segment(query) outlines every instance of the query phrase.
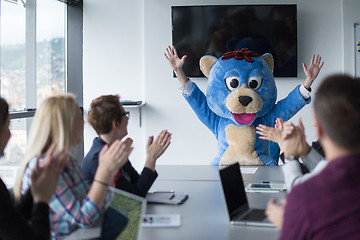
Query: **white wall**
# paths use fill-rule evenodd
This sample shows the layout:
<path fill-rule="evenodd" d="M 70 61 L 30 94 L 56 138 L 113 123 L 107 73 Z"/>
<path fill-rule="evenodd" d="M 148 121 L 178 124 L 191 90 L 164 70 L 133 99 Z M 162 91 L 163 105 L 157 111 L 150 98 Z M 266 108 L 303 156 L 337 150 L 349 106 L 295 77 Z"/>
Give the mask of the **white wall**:
<path fill-rule="evenodd" d="M 209 164 L 217 151 L 216 141 L 210 132 L 196 117 L 181 95 L 177 79 L 173 79 L 171 70 L 163 54 L 165 49 L 171 42 L 171 5 L 189 5 L 189 0 L 136 0 L 128 1 L 106 0 L 84 0 L 84 106 L 89 105 L 92 99 L 102 94 L 118 93 L 124 98 L 141 99 L 146 101 L 146 105 L 143 110 L 143 128 L 138 128 L 137 110 L 131 110 L 131 118 L 129 128 L 129 135 L 135 139 L 135 149 L 130 159 L 139 170 L 143 166 L 145 151 L 145 144 L 147 136 L 157 134 L 163 129 L 167 129 L 173 133 L 172 144 L 157 164 Z M 344 45 L 344 39 L 348 39 L 348 31 L 343 28 L 344 21 L 342 16 L 346 14 L 346 22 L 350 22 L 359 17 L 354 7 L 360 10 L 358 0 L 307 0 L 275 1 L 266 0 L 258 1 L 243 1 L 225 0 L 221 4 L 250 4 L 293 3 L 298 4 L 298 67 L 299 71 L 297 79 L 276 79 L 278 90 L 278 98 L 283 98 L 298 84 L 302 83 L 305 76 L 302 71 L 301 62 L 309 63 L 312 54 L 320 54 L 325 61 L 324 67 L 313 87 L 314 92 L 324 76 L 332 73 L 344 71 L 348 59 L 344 60 L 344 56 L 348 56 L 349 50 Z M 309 143 L 316 138 L 311 122 L 312 117 L 311 106 L 307 106 L 293 118 L 296 123 L 298 116 L 303 118 Z M 88 126 L 85 130 L 85 152 L 89 149 L 94 133 Z M 217 0 L 192 0 L 190 5 L 220 4 Z M 206 78 L 201 79 L 192 79 L 206 92 Z M 344 14 L 345 9 L 352 9 L 351 13 Z M 351 69 L 346 67 L 346 71 L 351 73 Z"/>
<path fill-rule="evenodd" d="M 91 101 L 95 98 L 101 95 L 108 94 L 119 94 L 122 99 L 143 99 L 144 93 L 144 33 L 143 28 L 144 24 L 143 5 L 143 1 L 91 0 L 86 0 L 84 3 L 84 42 L 83 71 L 84 79 L 83 83 L 84 89 L 84 109 L 88 111 Z M 139 124 L 138 120 L 139 114 L 136 109 L 130 109 L 130 119 L 128 128 L 129 136 L 134 139 L 136 147 L 132 154 L 132 159 L 143 159 L 144 132 L 145 128 L 139 128 Z M 87 153 L 92 144 L 92 139 L 97 135 L 89 124 L 85 124 L 84 137 L 84 152 Z"/>

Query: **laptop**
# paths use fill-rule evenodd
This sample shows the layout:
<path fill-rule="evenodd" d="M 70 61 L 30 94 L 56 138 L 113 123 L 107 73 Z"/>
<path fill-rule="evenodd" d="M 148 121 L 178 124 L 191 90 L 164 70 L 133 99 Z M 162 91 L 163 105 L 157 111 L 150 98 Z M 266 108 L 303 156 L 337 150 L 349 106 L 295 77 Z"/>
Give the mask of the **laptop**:
<path fill-rule="evenodd" d="M 231 224 L 247 225 L 252 226 L 256 226 L 275 227 L 266 217 L 264 209 L 256 209 L 250 208 L 248 202 L 240 169 L 239 162 L 231 165 L 220 170 L 219 171 L 224 194 L 227 206 L 229 216 Z"/>
<path fill-rule="evenodd" d="M 98 239 L 103 240 L 134 240 L 138 239 L 141 226 L 141 219 L 146 210 L 146 202 L 145 198 L 111 187 L 109 188 L 113 193 L 113 197 L 107 210 L 105 213 L 93 227 L 87 228 L 80 228 L 64 239 L 66 240 Z"/>
<path fill-rule="evenodd" d="M 146 207 L 146 199 L 138 196 L 119 189 L 111 187 L 110 190 L 112 190 L 114 194 L 110 204 L 110 206 L 118 211 L 123 215 L 127 217 L 128 221 L 126 228 L 124 229 L 118 237 L 111 239 L 121 240 L 134 240 L 138 239 L 140 230 L 141 228 L 141 224 L 142 216 L 145 215 Z M 106 234 L 110 235 L 112 222 L 108 221 L 110 225 L 106 227 L 106 225 L 103 221 L 102 230 L 102 239 L 109 239 L 111 238 L 105 237 Z"/>

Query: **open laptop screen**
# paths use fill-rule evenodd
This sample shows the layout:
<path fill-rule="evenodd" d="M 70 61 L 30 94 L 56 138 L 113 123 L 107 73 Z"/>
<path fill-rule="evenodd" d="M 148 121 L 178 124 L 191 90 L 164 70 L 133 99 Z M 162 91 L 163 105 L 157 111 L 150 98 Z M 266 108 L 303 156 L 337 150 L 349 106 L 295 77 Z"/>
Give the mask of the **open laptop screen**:
<path fill-rule="evenodd" d="M 116 188 L 111 187 L 110 190 L 112 190 L 114 194 L 110 204 L 111 208 L 112 207 L 128 218 L 128 223 L 125 229 L 115 240 L 136 240 L 138 237 L 140 228 L 141 220 L 141 216 L 145 214 L 146 208 L 146 200 L 143 198 Z"/>
<path fill-rule="evenodd" d="M 244 186 L 243 180 L 241 175 L 239 163 L 236 163 L 231 165 L 220 170 L 220 176 L 223 189 L 230 218 L 239 213 L 240 210 L 244 210 L 244 208 L 248 209 L 248 203 Z"/>

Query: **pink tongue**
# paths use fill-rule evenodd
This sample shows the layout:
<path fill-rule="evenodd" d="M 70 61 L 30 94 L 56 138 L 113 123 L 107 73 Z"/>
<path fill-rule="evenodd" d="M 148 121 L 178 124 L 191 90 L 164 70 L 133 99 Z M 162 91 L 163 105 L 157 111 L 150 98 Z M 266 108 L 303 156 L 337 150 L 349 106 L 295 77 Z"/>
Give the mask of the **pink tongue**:
<path fill-rule="evenodd" d="M 246 125 L 250 124 L 254 120 L 256 113 L 252 113 L 250 114 L 246 113 L 238 114 L 232 113 L 232 114 L 234 118 L 237 123 L 242 125 Z"/>

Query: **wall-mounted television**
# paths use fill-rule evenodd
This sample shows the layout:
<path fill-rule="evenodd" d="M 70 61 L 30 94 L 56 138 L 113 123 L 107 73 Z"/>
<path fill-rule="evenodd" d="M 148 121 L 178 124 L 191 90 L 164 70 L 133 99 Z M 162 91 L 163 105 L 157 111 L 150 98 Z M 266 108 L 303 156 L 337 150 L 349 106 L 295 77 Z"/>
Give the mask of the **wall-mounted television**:
<path fill-rule="evenodd" d="M 212 55 L 218 57 L 222 56 L 225 52 L 247 48 L 260 54 L 269 53 L 273 55 L 275 64 L 274 69 L 274 77 L 297 77 L 297 6 L 293 4 L 280 5 L 217 5 L 195 6 L 172 6 L 172 35 L 173 45 L 175 46 L 180 57 L 186 54 L 188 56 L 183 67 L 187 76 L 192 77 L 203 77 L 199 67 L 199 61 L 202 56 L 207 55 Z"/>

